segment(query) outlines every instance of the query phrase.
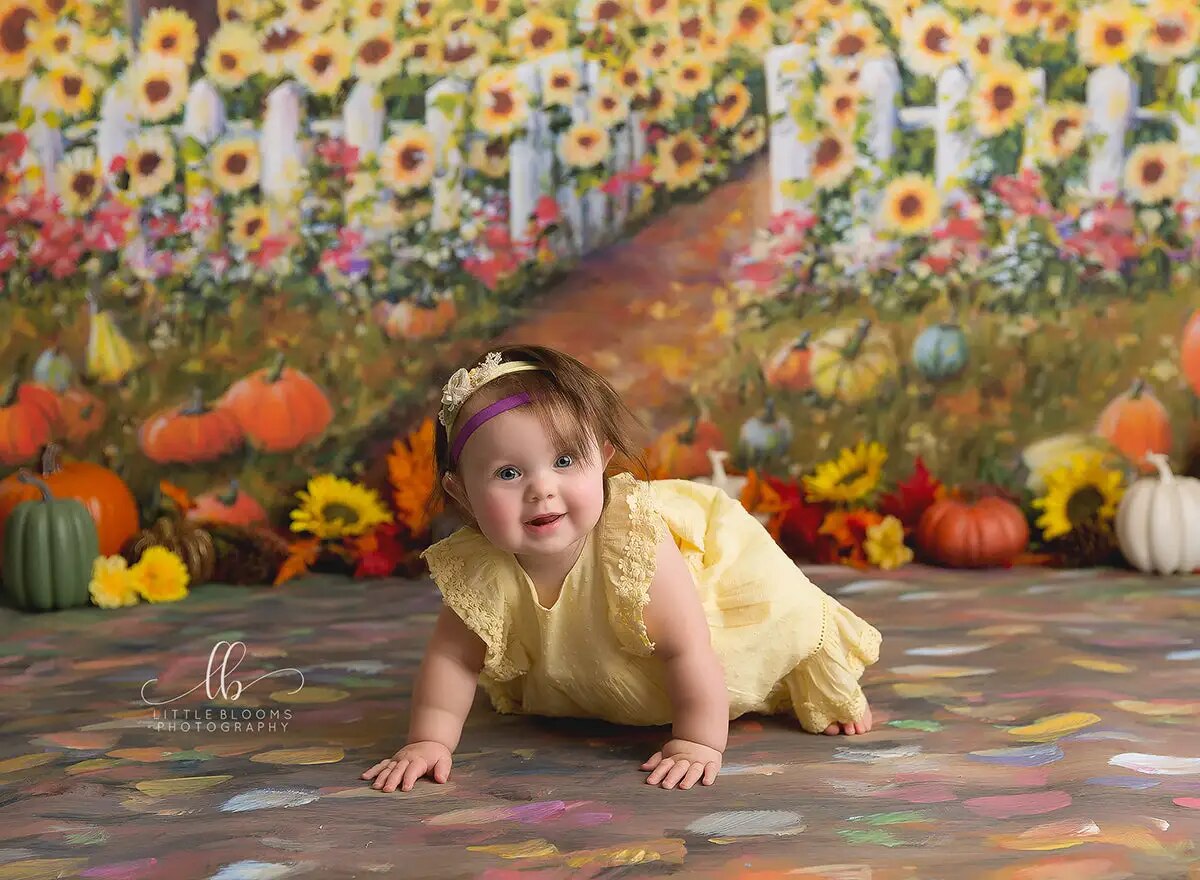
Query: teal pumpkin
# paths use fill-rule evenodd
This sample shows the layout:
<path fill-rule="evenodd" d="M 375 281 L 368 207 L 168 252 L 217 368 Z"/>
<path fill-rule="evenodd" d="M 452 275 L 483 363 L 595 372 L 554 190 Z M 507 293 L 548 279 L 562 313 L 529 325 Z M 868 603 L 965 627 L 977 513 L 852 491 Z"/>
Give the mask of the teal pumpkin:
<path fill-rule="evenodd" d="M 966 336 L 961 328 L 952 324 L 938 324 L 925 329 L 915 340 L 912 351 L 912 359 L 915 366 L 926 379 L 936 381 L 952 378 L 962 372 L 968 362 L 968 350 Z"/>
<path fill-rule="evenodd" d="M 43 351 L 36 360 L 33 370 L 33 376 L 35 381 L 48 387 L 60 394 L 67 390 L 74 378 L 74 368 L 70 358 L 65 355 L 61 349 L 56 346 Z"/>
<path fill-rule="evenodd" d="M 94 561 L 99 555 L 99 540 L 95 523 L 85 506 L 76 499 L 55 498 L 47 484 L 26 471 L 21 471 L 20 481 L 34 484 L 43 493 L 40 500 L 25 501 L 16 506 L 6 522 L 3 563 L 3 586 L 16 606 L 23 610 L 54 610 L 86 605 L 90 602 L 89 586 Z"/>

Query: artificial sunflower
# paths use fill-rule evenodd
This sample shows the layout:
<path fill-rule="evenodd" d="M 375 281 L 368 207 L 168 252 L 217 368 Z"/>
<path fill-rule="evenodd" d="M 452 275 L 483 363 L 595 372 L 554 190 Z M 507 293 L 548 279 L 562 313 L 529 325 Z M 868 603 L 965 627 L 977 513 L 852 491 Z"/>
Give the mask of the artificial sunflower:
<path fill-rule="evenodd" d="M 37 8 L 31 0 L 0 0 L 0 80 L 23 80 L 32 67 L 34 55 L 34 44 L 30 32 L 39 20 Z"/>
<path fill-rule="evenodd" d="M 47 20 L 54 20 L 78 14 L 83 11 L 80 7 L 80 0 L 41 0 L 40 7 L 43 17 Z"/>
<path fill-rule="evenodd" d="M 627 98 L 631 98 L 641 90 L 646 78 L 645 70 L 636 59 L 631 59 L 617 70 L 612 82 Z"/>
<path fill-rule="evenodd" d="M 447 74 L 469 80 L 478 76 L 490 62 L 496 42 L 494 37 L 474 24 L 470 23 L 445 37 L 440 46 L 442 67 Z"/>
<path fill-rule="evenodd" d="M 831 459 L 817 466 L 813 475 L 802 477 L 807 501 L 854 504 L 869 496 L 878 486 L 888 455 L 887 450 L 877 442 L 861 442 L 854 448 L 842 448 L 837 459 Z"/>
<path fill-rule="evenodd" d="M 590 119 L 603 128 L 611 128 L 627 120 L 629 116 L 630 108 L 629 103 L 621 93 L 608 84 L 599 88 L 589 103 Z"/>
<path fill-rule="evenodd" d="M 711 66 L 723 63 L 729 56 L 730 36 L 714 28 L 706 28 L 699 41 L 698 48 L 700 58 Z"/>
<path fill-rule="evenodd" d="M 1065 4 L 1057 4 L 1042 18 L 1041 33 L 1044 40 L 1051 43 L 1065 43 L 1072 35 L 1077 25 L 1077 14 L 1073 7 Z"/>
<path fill-rule="evenodd" d="M 382 24 L 392 28 L 400 18 L 402 13 L 403 0 L 352 0 L 350 11 L 350 17 L 356 27 L 373 26 Z"/>
<path fill-rule="evenodd" d="M 142 598 L 152 603 L 177 601 L 187 597 L 190 575 L 186 565 L 177 553 L 164 546 L 154 545 L 145 549 L 135 565 L 128 570 L 128 580 L 133 591 Z"/>
<path fill-rule="evenodd" d="M 861 92 L 854 84 L 832 81 L 824 84 L 819 91 L 818 99 L 821 115 L 834 129 L 849 133 L 854 131 L 860 103 L 862 98 Z"/>
<path fill-rule="evenodd" d="M 674 117 L 677 107 L 677 97 L 673 91 L 663 89 L 657 84 L 650 84 L 640 97 L 640 111 L 643 119 L 647 122 L 667 123 Z"/>
<path fill-rule="evenodd" d="M 333 30 L 308 37 L 298 51 L 297 77 L 311 93 L 318 95 L 334 95 L 350 75 L 353 57 L 348 39 L 340 31 Z"/>
<path fill-rule="evenodd" d="M 868 561 L 882 569 L 887 570 L 899 568 L 911 562 L 914 556 L 913 550 L 904 543 L 905 534 L 902 522 L 896 516 L 888 515 L 879 523 L 867 526 L 867 538 L 863 545 Z"/>
<path fill-rule="evenodd" d="M 875 27 L 865 18 L 856 16 L 849 19 L 837 22 L 825 35 L 818 45 L 818 53 L 824 65 L 831 67 L 858 67 L 864 59 L 878 50 L 880 37 Z"/>
<path fill-rule="evenodd" d="M 1117 506 L 1123 494 L 1124 475 L 1118 470 L 1105 467 L 1104 453 L 1097 451 L 1073 453 L 1068 463 L 1045 474 L 1046 493 L 1032 502 L 1033 507 L 1043 511 L 1036 523 L 1043 531 L 1044 539 L 1050 540 L 1069 533 L 1076 527 L 1093 520 L 1110 521 L 1115 517 Z"/>
<path fill-rule="evenodd" d="M 705 155 L 704 145 L 694 131 L 687 130 L 661 138 L 655 145 L 656 161 L 653 177 L 671 190 L 683 189 L 699 182 L 703 174 Z"/>
<path fill-rule="evenodd" d="M 764 118 L 760 114 L 746 120 L 735 134 L 733 144 L 734 150 L 738 158 L 744 158 L 760 150 L 766 141 L 766 126 Z"/>
<path fill-rule="evenodd" d="M 130 72 L 132 89 L 139 114 L 144 121 L 160 122 L 173 116 L 183 109 L 188 93 L 188 68 L 183 62 L 154 55 L 143 55 L 133 66 Z"/>
<path fill-rule="evenodd" d="M 684 55 L 684 42 L 676 35 L 668 36 L 653 36 L 643 43 L 638 51 L 637 59 L 644 67 L 653 72 L 660 72 L 665 71 L 679 58 Z"/>
<path fill-rule="evenodd" d="M 229 220 L 229 236 L 232 243 L 248 253 L 257 252 L 269 232 L 269 215 L 266 207 L 256 204 L 248 203 L 240 205 L 234 209 Z"/>
<path fill-rule="evenodd" d="M 94 70 L 80 65 L 68 59 L 65 59 L 49 70 L 43 81 L 44 92 L 51 107 L 64 117 L 71 118 L 86 113 L 91 110 L 95 102 L 95 88 L 97 81 Z"/>
<path fill-rule="evenodd" d="M 162 57 L 178 61 L 189 67 L 194 60 L 199 42 L 196 24 L 188 14 L 171 7 L 161 7 L 152 10 L 142 25 L 139 43 L 139 55 L 156 54 Z"/>
<path fill-rule="evenodd" d="M 498 179 L 506 177 L 510 166 L 509 147 L 503 139 L 490 139 L 488 140 L 475 140 L 471 143 L 468 160 L 470 167 L 487 177 Z"/>
<path fill-rule="evenodd" d="M 773 25 L 771 8 L 765 0 L 728 0 L 723 6 L 720 17 L 723 21 L 728 38 L 732 43 L 753 51 L 768 48 L 773 41 Z"/>
<path fill-rule="evenodd" d="M 578 21 L 582 24 L 588 24 L 595 28 L 610 29 L 619 23 L 628 13 L 628 0 L 583 0 L 576 7 Z"/>
<path fill-rule="evenodd" d="M 324 474 L 310 479 L 306 489 L 296 493 L 300 503 L 299 507 L 291 512 L 291 530 L 295 532 L 309 532 L 321 539 L 336 539 L 361 535 L 378 525 L 390 522 L 392 518 L 383 505 L 376 492 L 357 483 L 329 474 Z"/>
<path fill-rule="evenodd" d="M 1091 66 L 1101 66 L 1129 61 L 1140 49 L 1147 30 L 1147 21 L 1144 11 L 1126 0 L 1110 0 L 1103 4 L 1089 7 L 1081 11 L 1076 40 L 1076 45 L 1081 61 Z"/>
<path fill-rule="evenodd" d="M 444 35 L 448 35 L 462 30 L 472 23 L 473 19 L 473 15 L 469 12 L 464 10 L 447 10 L 439 22 L 438 26 Z"/>
<path fill-rule="evenodd" d="M 477 20 L 487 25 L 492 26 L 500 25 L 507 20 L 510 14 L 510 0 L 473 0 L 473 9 Z"/>
<path fill-rule="evenodd" d="M 90 148 L 77 148 L 66 155 L 57 167 L 56 173 L 64 209 L 67 213 L 77 216 L 86 214 L 97 202 L 102 192 L 102 169 L 100 161 L 94 149 Z"/>
<path fill-rule="evenodd" d="M 611 149 L 611 140 L 606 129 L 591 123 L 576 123 L 564 133 L 559 143 L 559 154 L 564 163 L 574 168 L 591 168 L 603 162 L 608 156 Z"/>
<path fill-rule="evenodd" d="M 475 88 L 476 97 L 474 120 L 476 128 L 491 136 L 511 135 L 527 121 L 530 112 L 529 99 L 525 89 L 512 70 L 502 67 L 493 67 L 478 78 Z"/>
<path fill-rule="evenodd" d="M 1054 164 L 1060 162 L 1077 152 L 1084 143 L 1086 133 L 1087 109 L 1083 104 L 1068 102 L 1052 102 L 1045 107 L 1038 124 L 1036 148 L 1040 158 L 1047 163 Z"/>
<path fill-rule="evenodd" d="M 431 0 L 412 0 L 404 4 L 402 15 L 403 23 L 413 30 L 432 28 L 437 25 L 442 4 Z"/>
<path fill-rule="evenodd" d="M 89 593 L 94 604 L 102 608 L 114 608 L 131 606 L 139 603 L 139 596 L 132 584 L 126 558 L 119 555 L 106 557 L 102 556 L 94 559 L 91 579 L 89 583 Z"/>
<path fill-rule="evenodd" d="M 211 154 L 213 182 L 222 193 L 239 193 L 259 183 L 261 165 L 259 148 L 255 139 L 251 137 L 237 137 L 224 140 L 213 147 Z"/>
<path fill-rule="evenodd" d="M 902 54 L 907 65 L 916 73 L 932 76 L 936 76 L 947 67 L 957 62 L 960 56 L 961 30 L 958 20 L 938 6 L 926 6 L 917 10 L 913 16 L 905 21 L 902 31 Z"/>
<path fill-rule="evenodd" d="M 129 176 L 129 191 L 140 198 L 148 198 L 158 194 L 175 179 L 177 167 L 174 144 L 166 130 L 161 128 L 144 129 L 133 141 L 127 155 L 126 170 Z"/>
<path fill-rule="evenodd" d="M 692 7 L 685 11 L 681 17 L 675 16 L 672 21 L 675 37 L 689 47 L 698 44 L 706 29 L 711 29 L 713 24 L 705 8 L 699 7 Z"/>
<path fill-rule="evenodd" d="M 427 130 L 414 124 L 404 131 L 389 138 L 382 147 L 380 154 L 380 176 L 384 183 L 397 193 L 406 193 L 426 187 L 432 181 L 436 168 L 434 139 Z"/>
<path fill-rule="evenodd" d="M 696 59 L 686 59 L 672 68 L 669 77 L 669 82 L 678 95 L 690 100 L 694 99 L 710 87 L 712 83 L 710 66 Z"/>
<path fill-rule="evenodd" d="M 355 33 L 352 41 L 356 46 L 354 60 L 354 73 L 359 79 L 378 84 L 400 73 L 403 62 L 401 47 L 395 38 L 390 27 L 385 25 L 374 25 Z"/>
<path fill-rule="evenodd" d="M 291 26 L 306 34 L 316 34 L 326 30 L 340 10 L 341 0 L 285 0 L 284 20 Z"/>
<path fill-rule="evenodd" d="M 442 60 L 443 54 L 440 47 L 440 40 L 435 34 L 420 34 L 405 40 L 401 45 L 401 54 L 405 61 L 406 72 L 411 76 L 436 76 L 442 72 Z"/>
<path fill-rule="evenodd" d="M 818 189 L 825 190 L 834 189 L 846 182 L 854 171 L 856 159 L 856 152 L 853 142 L 839 132 L 827 130 L 819 134 L 814 145 L 812 155 L 811 180 Z"/>
<path fill-rule="evenodd" d="M 885 228 L 907 235 L 912 235 L 928 232 L 939 217 L 941 208 L 940 198 L 933 181 L 925 176 L 914 174 L 906 174 L 892 181 L 885 190 L 880 207 L 881 220 Z"/>
<path fill-rule="evenodd" d="M 711 111 L 712 119 L 717 126 L 725 130 L 731 130 L 741 123 L 749 109 L 751 101 L 749 89 L 743 83 L 731 78 L 727 78 L 718 84 L 715 92 L 716 102 Z"/>
<path fill-rule="evenodd" d="M 1135 201 L 1145 204 L 1155 203 L 1176 198 L 1181 191 L 1187 175 L 1188 158 L 1178 144 L 1171 142 L 1153 142 L 1138 145 L 1126 160 L 1124 175 L 1125 188 Z"/>
<path fill-rule="evenodd" d="M 286 25 L 278 20 L 264 31 L 259 43 L 261 52 L 260 61 L 262 71 L 271 77 L 280 76 L 296 67 L 299 53 L 304 44 L 304 34 L 297 29 Z"/>
<path fill-rule="evenodd" d="M 250 25 L 260 23 L 275 13 L 271 0 L 218 0 L 218 17 L 222 23 L 231 22 L 238 22 Z"/>
<path fill-rule="evenodd" d="M 1172 61 L 1189 57 L 1195 51 L 1200 40 L 1200 11 L 1193 0 L 1153 0 L 1145 10 L 1150 23 L 1145 42 L 1145 54 L 1150 61 L 1157 64 L 1166 64 Z"/>
<path fill-rule="evenodd" d="M 234 22 L 221 25 L 207 46 L 204 64 L 206 73 L 210 80 L 220 88 L 233 89 L 242 85 L 251 76 L 259 72 L 261 65 L 259 45 L 253 30 L 246 25 Z"/>
<path fill-rule="evenodd" d="M 110 67 L 127 55 L 127 47 L 125 42 L 112 33 L 85 33 L 82 54 L 92 63 L 101 67 Z"/>
<path fill-rule="evenodd" d="M 569 29 L 567 21 L 558 16 L 537 10 L 532 10 L 509 24 L 507 42 L 510 53 L 519 58 L 535 58 L 562 51 L 567 48 L 569 41 Z"/>
<path fill-rule="evenodd" d="M 679 0 L 635 0 L 634 5 L 635 13 L 642 23 L 649 25 L 654 24 L 668 25 L 678 20 L 680 8 Z"/>
<path fill-rule="evenodd" d="M 974 89 L 971 105 L 972 117 L 977 130 L 983 137 L 993 137 L 1023 122 L 1032 105 L 1033 89 L 1028 73 L 1020 66 L 1012 62 L 1000 61 L 985 68 L 980 75 Z"/>
<path fill-rule="evenodd" d="M 554 106 L 571 107 L 573 103 L 580 84 L 580 76 L 575 66 L 564 64 L 553 65 L 545 74 L 542 92 L 542 105 L 549 107 Z"/>
<path fill-rule="evenodd" d="M 1004 58 L 1007 42 L 1005 32 L 997 22 L 988 18 L 979 18 L 971 21 L 963 28 L 962 41 L 967 59 L 975 71 L 981 71 Z"/>
<path fill-rule="evenodd" d="M 83 31 L 77 24 L 66 22 L 50 22 L 37 27 L 33 35 L 34 53 L 41 59 L 43 64 L 50 66 L 65 61 L 73 60 L 81 51 L 84 41 Z"/>

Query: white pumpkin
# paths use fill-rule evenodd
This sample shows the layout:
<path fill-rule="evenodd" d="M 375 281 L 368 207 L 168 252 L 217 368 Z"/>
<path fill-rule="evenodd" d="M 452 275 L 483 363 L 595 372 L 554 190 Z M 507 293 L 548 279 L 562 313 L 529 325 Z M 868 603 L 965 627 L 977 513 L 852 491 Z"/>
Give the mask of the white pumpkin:
<path fill-rule="evenodd" d="M 1140 571 L 1164 574 L 1187 573 L 1200 569 L 1200 479 L 1173 475 L 1166 457 L 1159 453 L 1148 453 L 1146 458 L 1158 468 L 1159 477 L 1138 479 L 1124 495 L 1117 512 L 1116 529 L 1120 547 L 1127 560 Z"/>
<path fill-rule="evenodd" d="M 712 477 L 697 477 L 693 481 L 699 483 L 713 486 L 721 489 L 732 498 L 740 502 L 741 493 L 747 482 L 747 477 L 727 474 L 724 468 L 724 463 L 729 457 L 729 452 L 721 450 L 708 450 L 707 454 L 713 467 Z M 765 525 L 769 520 L 770 516 L 763 514 L 755 514 L 756 519 Z"/>

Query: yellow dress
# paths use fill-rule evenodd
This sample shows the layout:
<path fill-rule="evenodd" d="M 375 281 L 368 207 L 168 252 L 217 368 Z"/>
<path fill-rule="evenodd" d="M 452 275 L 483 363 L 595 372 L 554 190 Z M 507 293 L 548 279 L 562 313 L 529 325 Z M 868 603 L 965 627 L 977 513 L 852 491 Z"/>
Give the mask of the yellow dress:
<path fill-rule="evenodd" d="M 744 714 L 793 711 L 806 731 L 821 732 L 832 722 L 859 721 L 867 705 L 858 681 L 866 666 L 877 661 L 881 634 L 809 581 L 753 516 L 719 488 L 684 480 L 641 481 L 624 472 L 609 478 L 609 502 L 551 608 L 541 606 L 533 583 L 512 554 L 495 548 L 477 529 L 465 526 L 422 553 L 446 604 L 482 639 L 487 649 L 480 682 L 498 712 L 600 718 L 623 725 L 669 725 L 673 711 L 661 660 L 655 657 L 641 614 L 655 570 L 655 548 L 666 529 L 679 547 L 693 577 L 726 678 L 731 720 Z"/>

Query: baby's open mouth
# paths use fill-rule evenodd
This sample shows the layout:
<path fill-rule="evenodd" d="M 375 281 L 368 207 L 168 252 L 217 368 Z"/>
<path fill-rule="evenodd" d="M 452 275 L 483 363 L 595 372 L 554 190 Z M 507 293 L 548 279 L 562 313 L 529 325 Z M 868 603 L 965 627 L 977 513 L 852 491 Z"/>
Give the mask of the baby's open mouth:
<path fill-rule="evenodd" d="M 545 525 L 553 522 L 560 518 L 563 514 L 546 514 L 527 521 L 527 524 L 535 526 Z"/>

